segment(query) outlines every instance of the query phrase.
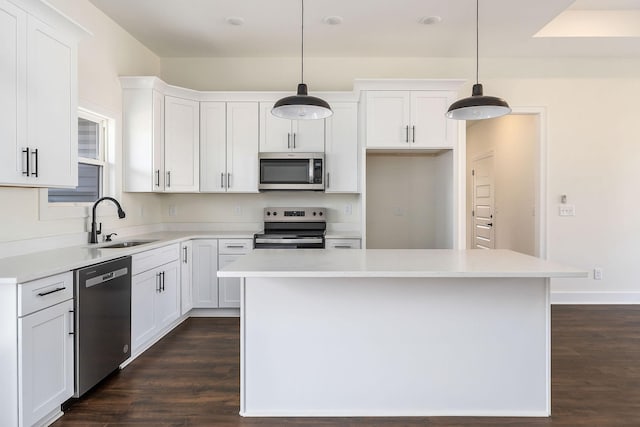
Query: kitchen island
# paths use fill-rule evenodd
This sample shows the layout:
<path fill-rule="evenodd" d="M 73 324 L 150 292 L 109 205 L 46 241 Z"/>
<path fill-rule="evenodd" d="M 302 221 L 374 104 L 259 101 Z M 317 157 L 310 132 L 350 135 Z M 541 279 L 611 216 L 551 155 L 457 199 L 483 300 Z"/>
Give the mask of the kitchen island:
<path fill-rule="evenodd" d="M 242 277 L 241 316 L 241 416 L 549 416 L 551 411 L 550 330 L 550 278 L 587 277 L 586 272 L 506 250 L 257 250 L 220 271 L 219 277 Z"/>

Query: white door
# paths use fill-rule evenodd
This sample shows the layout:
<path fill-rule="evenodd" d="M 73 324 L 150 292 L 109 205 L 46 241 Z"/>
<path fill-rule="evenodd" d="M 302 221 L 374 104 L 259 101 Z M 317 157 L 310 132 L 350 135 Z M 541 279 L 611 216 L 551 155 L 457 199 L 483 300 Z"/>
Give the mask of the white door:
<path fill-rule="evenodd" d="M 232 278 L 227 277 L 223 278 L 219 278 L 219 307 L 240 307 L 240 278 Z M 244 255 L 219 255 L 219 269 L 221 269 Z"/>
<path fill-rule="evenodd" d="M 292 150 L 300 152 L 324 152 L 325 148 L 325 120 L 298 120 L 293 123 Z"/>
<path fill-rule="evenodd" d="M 199 103 L 195 101 L 165 96 L 165 146 L 164 154 L 165 176 L 165 192 L 197 192 L 199 188 L 199 148 L 200 144 L 199 131 Z"/>
<path fill-rule="evenodd" d="M 227 107 L 227 174 L 225 183 L 227 192 L 243 192 L 258 193 L 258 163 L 259 119 L 258 102 L 228 102 Z"/>
<path fill-rule="evenodd" d="M 181 288 L 181 314 L 185 314 L 193 308 L 192 272 L 192 250 L 193 248 L 192 241 L 188 241 L 181 244 L 181 280 L 180 284 Z"/>
<path fill-rule="evenodd" d="M 448 136 L 448 129 L 450 120 L 445 116 L 449 103 L 448 97 L 433 91 L 415 91 L 411 93 L 411 116 L 410 141 L 412 146 L 430 148 L 439 148 L 452 147 L 452 142 Z"/>
<path fill-rule="evenodd" d="M 473 225 L 473 235 L 472 248 L 487 249 L 495 249 L 495 243 L 494 192 L 495 194 L 494 182 L 493 163 L 494 159 L 493 154 L 489 154 L 472 161 L 473 169 L 472 168 L 473 181 L 473 213 L 472 217 Z"/>
<path fill-rule="evenodd" d="M 161 329 L 180 317 L 181 308 L 180 305 L 180 297 L 181 293 L 179 284 L 180 276 L 180 265 L 179 261 L 174 261 L 160 267 L 161 272 L 160 283 L 160 289 L 156 296 L 158 301 L 156 305 L 158 325 L 158 329 Z"/>
<path fill-rule="evenodd" d="M 357 134 L 358 122 L 357 103 L 335 103 L 331 105 L 334 114 L 326 120 L 326 134 L 325 169 L 326 173 L 325 188 L 325 193 L 342 192 L 350 192 L 354 193 L 358 191 L 358 139 Z"/>
<path fill-rule="evenodd" d="M 64 39 L 45 23 L 29 16 L 27 20 L 27 124 L 27 145 L 31 150 L 30 162 L 31 170 L 30 177 L 37 186 L 67 186 L 74 187 L 78 185 L 77 142 L 77 68 L 76 51 L 72 41 Z"/>
<path fill-rule="evenodd" d="M 0 124 L 0 175 L 0 183 L 21 183 L 26 181 L 27 177 L 22 173 L 26 171 L 26 154 L 21 153 L 25 148 L 24 132 L 26 128 L 25 117 L 25 99 L 26 83 L 25 79 L 26 61 L 25 41 L 26 31 L 26 14 L 20 9 L 4 0 L 0 0 L 0 40 L 4 40 L 0 45 L 0 64 L 2 64 L 2 78 L 0 78 L 0 113 L 2 117 Z"/>
<path fill-rule="evenodd" d="M 200 192 L 225 192 L 226 170 L 226 102 L 202 102 L 200 106 Z"/>
<path fill-rule="evenodd" d="M 366 139 L 367 147 L 409 147 L 410 101 L 410 93 L 407 91 L 368 91 L 366 95 L 367 99 L 366 104 Z"/>
<path fill-rule="evenodd" d="M 291 120 L 277 117 L 270 113 L 274 104 L 270 102 L 261 102 L 259 105 L 260 131 L 259 138 L 259 148 L 260 152 L 279 152 L 290 151 L 292 148 L 292 124 Z"/>
<path fill-rule="evenodd" d="M 194 308 L 214 308 L 218 307 L 218 280 L 217 276 L 218 250 L 218 241 L 215 239 L 199 239 L 193 241 L 193 288 Z"/>
<path fill-rule="evenodd" d="M 155 335 L 157 322 L 156 317 L 156 295 L 159 291 L 160 286 L 159 269 L 154 269 L 132 276 L 131 314 L 132 344 L 132 355 L 138 354 L 143 346 L 148 341 Z"/>
<path fill-rule="evenodd" d="M 19 348 L 19 422 L 19 426 L 31 426 L 57 408 L 65 401 L 73 395 L 74 389 L 73 351 L 74 341 L 72 333 L 73 315 L 73 301 L 69 300 L 49 308 L 34 313 L 19 319 L 18 324 Z M 5 388 L 11 384 L 3 384 Z"/>

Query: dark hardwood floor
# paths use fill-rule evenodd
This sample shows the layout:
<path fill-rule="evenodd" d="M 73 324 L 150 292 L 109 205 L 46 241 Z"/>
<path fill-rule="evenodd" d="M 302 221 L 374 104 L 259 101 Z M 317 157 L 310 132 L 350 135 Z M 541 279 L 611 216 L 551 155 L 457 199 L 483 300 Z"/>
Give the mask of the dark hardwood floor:
<path fill-rule="evenodd" d="M 239 416 L 239 320 L 224 318 L 190 318 L 122 371 L 109 378 L 84 398 L 73 405 L 53 427 L 194 426 L 456 426 L 460 427 L 483 426 L 640 426 L 640 306 L 553 306 L 552 314 L 552 418 L 469 418 L 465 417 L 391 418 L 243 418 Z"/>

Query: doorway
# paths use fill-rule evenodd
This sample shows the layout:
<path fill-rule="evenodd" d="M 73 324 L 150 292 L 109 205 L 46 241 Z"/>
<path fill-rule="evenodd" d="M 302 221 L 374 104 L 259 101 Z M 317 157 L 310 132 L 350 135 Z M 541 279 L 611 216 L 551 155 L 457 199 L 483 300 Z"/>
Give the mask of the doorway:
<path fill-rule="evenodd" d="M 544 257 L 544 244 L 540 230 L 544 229 L 544 210 L 542 193 L 544 189 L 543 159 L 544 143 L 541 137 L 543 120 L 542 112 L 517 112 L 497 119 L 469 122 L 466 131 L 466 143 L 467 163 L 466 167 L 467 195 L 467 248 L 484 247 L 499 249 L 508 249 L 530 255 Z M 492 177 L 487 187 L 487 177 L 482 177 L 478 183 L 474 176 L 474 168 L 481 168 L 481 174 L 485 174 L 490 166 Z M 480 191 L 481 198 L 476 198 L 476 191 Z"/>

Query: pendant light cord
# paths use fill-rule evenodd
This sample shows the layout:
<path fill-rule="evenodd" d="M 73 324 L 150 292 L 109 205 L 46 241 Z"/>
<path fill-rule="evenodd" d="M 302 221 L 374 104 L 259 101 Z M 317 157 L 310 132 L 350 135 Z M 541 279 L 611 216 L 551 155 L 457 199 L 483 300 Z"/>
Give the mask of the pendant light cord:
<path fill-rule="evenodd" d="M 301 83 L 304 83 L 304 0 L 301 0 L 301 54 Z"/>
<path fill-rule="evenodd" d="M 479 82 L 479 0 L 476 0 L 476 84 L 480 83 Z"/>

